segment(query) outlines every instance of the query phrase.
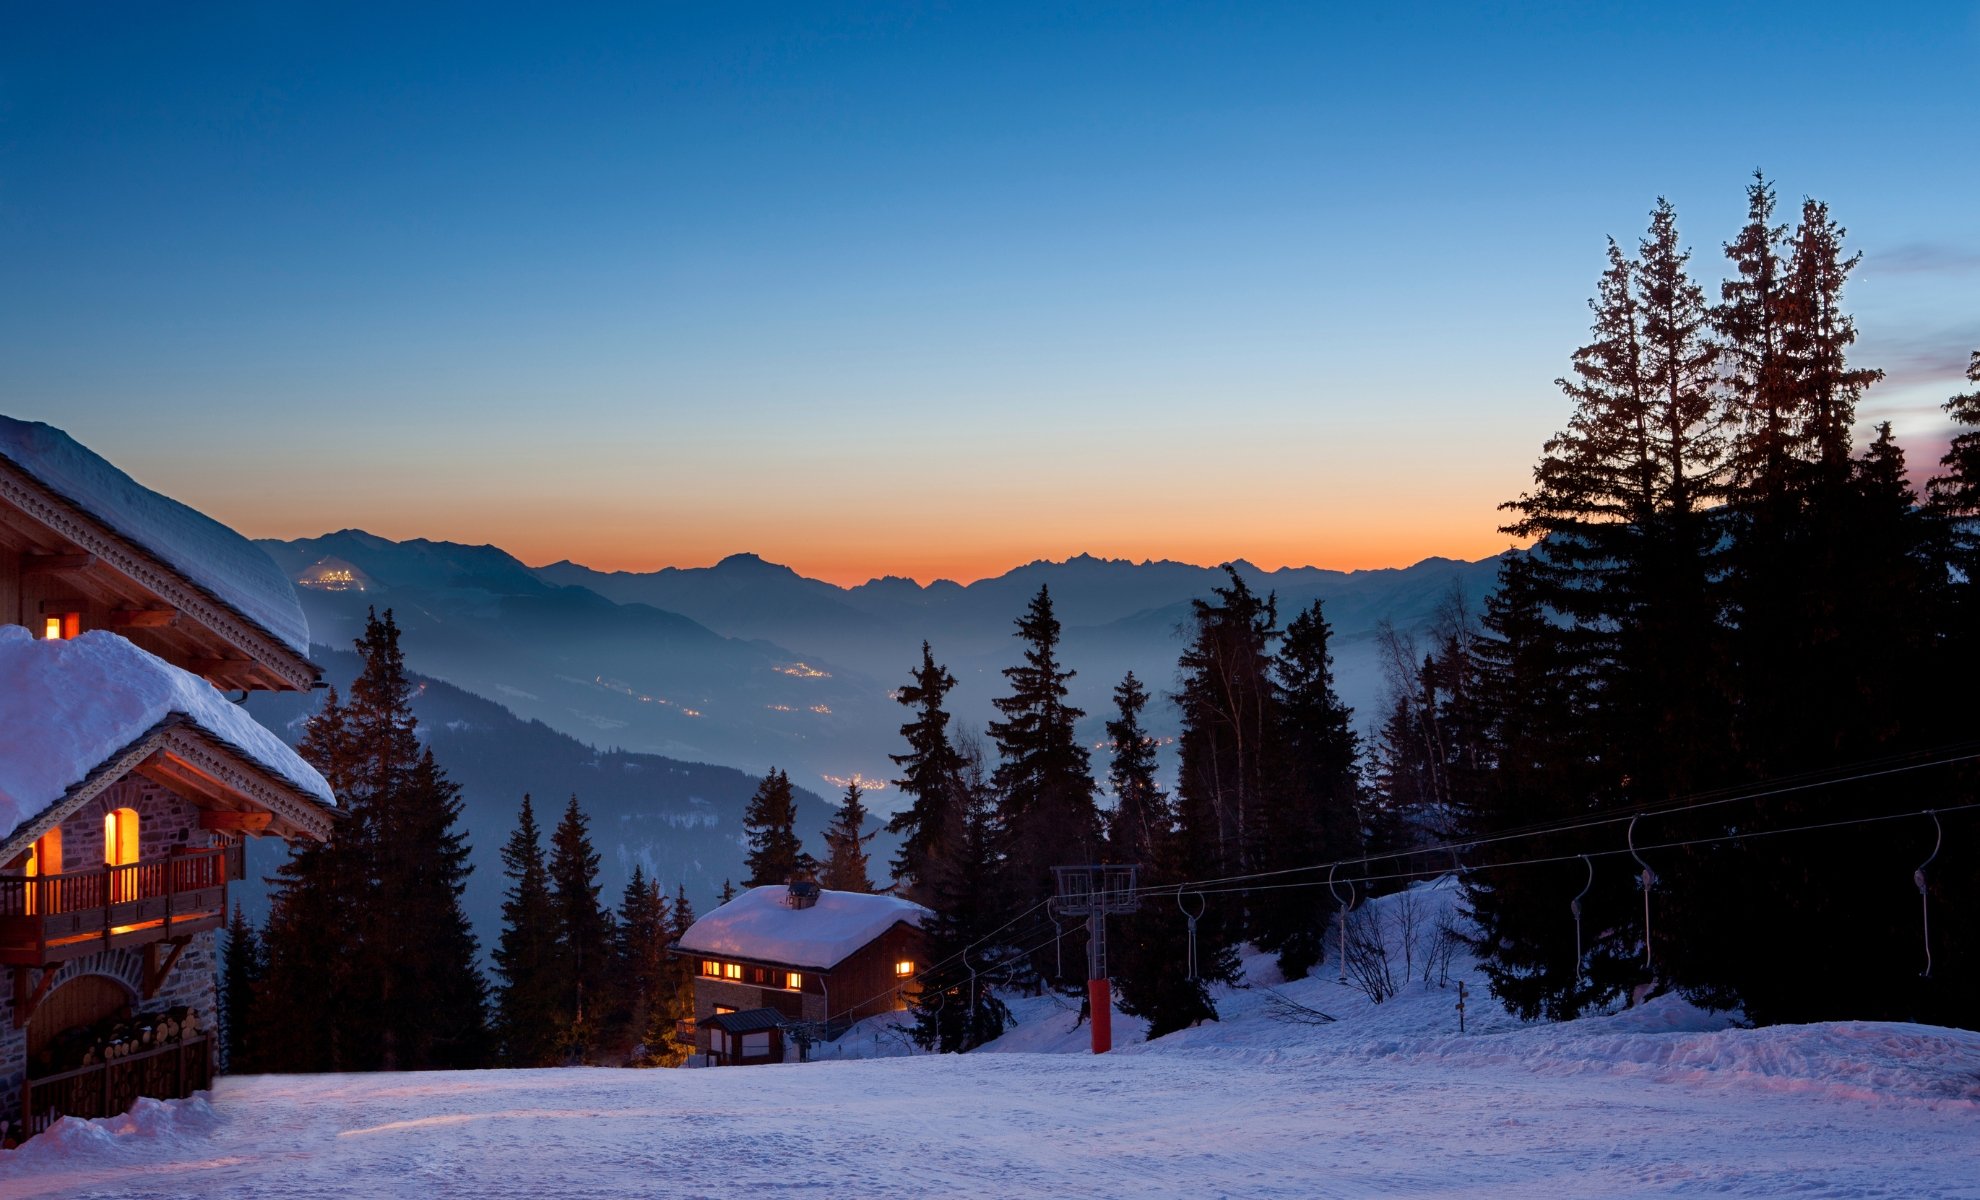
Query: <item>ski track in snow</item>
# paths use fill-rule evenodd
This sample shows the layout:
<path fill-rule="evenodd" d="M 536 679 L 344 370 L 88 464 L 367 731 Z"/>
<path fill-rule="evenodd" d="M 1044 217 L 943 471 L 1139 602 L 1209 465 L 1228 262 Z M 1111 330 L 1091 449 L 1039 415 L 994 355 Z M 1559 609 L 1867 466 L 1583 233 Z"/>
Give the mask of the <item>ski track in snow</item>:
<path fill-rule="evenodd" d="M 1073 1010 L 1050 998 L 1014 1001 L 1022 1024 L 999 1042 L 967 1057 L 911 1054 L 868 1024 L 829 1048 L 847 1060 L 729 1070 L 562 1070 L 223 1079 L 209 1100 L 149 1102 L 112 1121 L 69 1121 L 0 1161 L 0 1197 L 536 1197 L 540 1200 L 616 1196 L 1530 1197 L 1757 1196 L 1980 1198 L 1980 1033 L 1892 1023 L 1842 1023 L 1747 1030 L 1667 996 L 1639 1009 L 1557 1025 L 1520 1026 L 1474 986 L 1469 1034 L 1455 1034 L 1454 990 L 1417 982 L 1377 1007 L 1327 975 L 1280 985 L 1268 959 L 1252 957 L 1246 976 L 1340 1019 L 1326 1026 L 1289 1025 L 1270 1019 L 1259 987 L 1220 994 L 1223 1020 L 1142 1044 L 1138 1022 L 1118 1019 L 1116 1053 L 1092 1058 Z"/>

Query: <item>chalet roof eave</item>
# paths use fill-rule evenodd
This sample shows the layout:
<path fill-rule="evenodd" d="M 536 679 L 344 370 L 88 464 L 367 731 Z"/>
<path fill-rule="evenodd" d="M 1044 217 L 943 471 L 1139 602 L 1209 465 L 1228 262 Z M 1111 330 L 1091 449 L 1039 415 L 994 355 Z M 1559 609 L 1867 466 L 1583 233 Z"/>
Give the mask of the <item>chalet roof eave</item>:
<path fill-rule="evenodd" d="M 669 952 L 680 957 L 716 958 L 735 961 L 742 964 L 794 971 L 828 973 L 899 928 L 920 929 L 912 922 L 901 918 L 849 953 L 828 964 L 816 964 L 783 961 L 746 955 L 725 950 L 683 948 L 678 940 L 667 945 Z"/>
<path fill-rule="evenodd" d="M 10 459 L 0 453 L 0 497 L 57 536 L 94 556 L 97 561 L 196 621 L 221 639 L 252 656 L 250 660 L 297 690 L 313 690 L 323 678 L 323 669 L 235 606 L 146 547 L 111 528 L 103 520 L 45 484 Z"/>
<path fill-rule="evenodd" d="M 25 852 L 35 841 L 115 783 L 138 770 L 163 752 L 189 753 L 206 761 L 197 765 L 218 766 L 234 778 L 219 780 L 239 797 L 284 819 L 286 825 L 322 840 L 328 837 L 333 821 L 344 813 L 324 806 L 251 760 L 237 748 L 201 730 L 181 714 L 173 713 L 103 761 L 60 798 L 20 824 L 0 844 L 0 863 Z M 232 760 L 231 765 L 214 761 L 216 756 Z M 170 783 L 161 785 L 178 792 Z"/>

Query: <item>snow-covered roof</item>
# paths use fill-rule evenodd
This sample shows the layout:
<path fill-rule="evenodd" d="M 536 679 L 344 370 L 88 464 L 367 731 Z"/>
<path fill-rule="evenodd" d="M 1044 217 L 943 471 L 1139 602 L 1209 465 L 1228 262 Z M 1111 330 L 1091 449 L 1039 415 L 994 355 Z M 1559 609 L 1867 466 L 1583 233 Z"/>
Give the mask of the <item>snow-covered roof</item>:
<path fill-rule="evenodd" d="M 174 714 L 326 807 L 336 805 L 330 788 L 321 775 L 278 738 L 203 679 L 168 664 L 111 631 L 92 631 L 70 640 L 35 638 L 24 627 L 0 625 L 0 840 L 48 809 L 96 769 Z"/>
<path fill-rule="evenodd" d="M 788 906 L 786 885 L 754 887 L 698 919 L 678 941 L 680 950 L 700 954 L 725 955 L 816 970 L 830 970 L 900 922 L 917 926 L 932 913 L 923 907 L 898 897 L 820 889 L 815 905 L 797 910 Z"/>
<path fill-rule="evenodd" d="M 160 560 L 298 654 L 307 657 L 309 628 L 292 584 L 267 553 L 239 533 L 188 506 L 144 487 L 58 428 L 0 415 L 0 455 L 50 490 Z"/>

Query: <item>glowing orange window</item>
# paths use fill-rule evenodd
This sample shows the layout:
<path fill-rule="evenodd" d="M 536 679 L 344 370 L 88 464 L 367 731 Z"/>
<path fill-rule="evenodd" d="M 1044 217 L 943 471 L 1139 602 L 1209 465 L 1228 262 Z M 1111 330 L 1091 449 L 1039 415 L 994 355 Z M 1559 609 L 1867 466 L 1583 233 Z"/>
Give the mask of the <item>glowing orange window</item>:
<path fill-rule="evenodd" d="M 135 809 L 120 808 L 105 814 L 105 864 L 112 868 L 132 868 L 111 871 L 111 894 L 113 902 L 129 901 L 137 897 L 137 872 L 134 867 L 139 857 L 139 819 Z"/>
<path fill-rule="evenodd" d="M 30 878 L 61 874 L 63 865 L 61 828 L 57 826 L 44 834 L 32 845 L 27 857 L 24 874 Z M 39 896 L 44 885 L 29 884 L 25 892 L 26 913 L 32 915 L 52 906 L 40 904 Z"/>
<path fill-rule="evenodd" d="M 894 972 L 897 977 L 905 978 L 913 975 L 915 967 L 912 960 L 899 960 L 894 965 Z"/>
<path fill-rule="evenodd" d="M 61 640 L 72 639 L 78 636 L 80 631 L 80 614 L 73 612 L 46 615 L 44 619 L 44 639 L 49 640 Z"/>

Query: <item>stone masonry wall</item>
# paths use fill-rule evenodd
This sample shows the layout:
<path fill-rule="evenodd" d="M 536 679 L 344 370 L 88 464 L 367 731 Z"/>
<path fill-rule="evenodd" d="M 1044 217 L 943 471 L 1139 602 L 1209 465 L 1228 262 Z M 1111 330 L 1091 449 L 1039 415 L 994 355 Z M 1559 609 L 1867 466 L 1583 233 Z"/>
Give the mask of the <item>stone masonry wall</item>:
<path fill-rule="evenodd" d="M 197 827 L 198 808 L 172 791 L 133 774 L 117 782 L 62 822 L 64 870 L 82 871 L 104 863 L 104 814 L 121 807 L 133 807 L 138 813 L 141 857 L 163 856 L 176 847 L 204 850 L 221 844 L 221 836 Z M 62 964 L 50 993 L 80 975 L 106 975 L 124 986 L 137 1013 L 155 1013 L 182 1006 L 198 1010 L 203 1029 L 218 1034 L 218 931 L 207 931 L 193 936 L 153 998 L 142 1000 L 143 949 L 101 951 Z M 27 1068 L 27 1030 L 15 1026 L 12 970 L 30 970 L 32 983 L 39 984 L 39 972 L 29 968 L 0 968 L 0 1121 L 11 1122 L 19 1117 L 20 1094 Z"/>

